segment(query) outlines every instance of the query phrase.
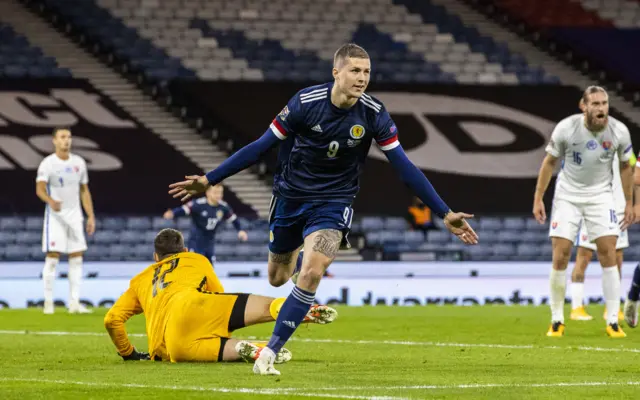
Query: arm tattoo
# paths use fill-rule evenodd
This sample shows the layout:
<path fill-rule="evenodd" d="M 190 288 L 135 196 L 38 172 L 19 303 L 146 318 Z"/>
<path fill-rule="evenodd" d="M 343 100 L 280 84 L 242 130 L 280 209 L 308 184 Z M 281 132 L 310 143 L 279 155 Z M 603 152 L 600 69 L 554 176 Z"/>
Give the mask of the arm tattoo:
<path fill-rule="evenodd" d="M 292 259 L 292 252 L 280 254 L 276 254 L 271 252 L 269 252 L 269 256 L 270 260 L 271 261 L 275 263 L 285 264 L 289 265 Z"/>
<path fill-rule="evenodd" d="M 314 238 L 313 242 L 313 251 L 319 252 L 329 258 L 334 259 L 339 249 L 342 238 L 342 234 L 340 231 L 332 229 L 325 230 L 321 230 L 318 235 Z"/>

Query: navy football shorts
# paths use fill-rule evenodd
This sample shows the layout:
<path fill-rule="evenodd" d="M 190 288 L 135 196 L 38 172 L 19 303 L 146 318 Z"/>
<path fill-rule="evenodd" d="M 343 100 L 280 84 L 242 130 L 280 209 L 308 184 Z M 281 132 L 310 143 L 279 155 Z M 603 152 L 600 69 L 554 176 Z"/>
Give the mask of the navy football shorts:
<path fill-rule="evenodd" d="M 350 247 L 347 237 L 350 229 L 353 216 L 353 210 L 349 204 L 330 202 L 301 202 L 284 199 L 273 196 L 271 201 L 269 222 L 270 226 L 270 238 L 269 251 L 275 254 L 281 254 L 290 252 L 300 247 L 304 242 L 304 238 L 315 231 L 326 229 L 335 229 L 343 232 L 342 247 Z"/>

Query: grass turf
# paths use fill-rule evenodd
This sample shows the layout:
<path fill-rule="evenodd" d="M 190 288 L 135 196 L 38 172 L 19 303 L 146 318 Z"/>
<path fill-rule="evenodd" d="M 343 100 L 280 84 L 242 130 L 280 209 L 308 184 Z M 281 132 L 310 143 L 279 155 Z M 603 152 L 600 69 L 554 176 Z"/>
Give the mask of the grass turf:
<path fill-rule="evenodd" d="M 290 363 L 278 366 L 282 377 L 253 376 L 250 364 L 176 364 L 152 362 L 125 362 L 118 356 L 103 328 L 104 308 L 91 315 L 69 315 L 61 308 L 52 316 L 43 315 L 40 309 L 0 310 L 0 399 L 130 399 L 151 396 L 156 399 L 194 398 L 237 399 L 372 398 L 412 399 L 453 398 L 459 399 L 566 398 L 602 398 L 613 394 L 620 399 L 636 397 L 640 386 L 640 332 L 626 327 L 627 339 L 606 338 L 601 307 L 590 307 L 594 322 L 567 322 L 566 336 L 562 338 L 545 338 L 549 315 L 548 307 L 491 306 L 479 307 L 430 306 L 426 307 L 383 307 L 339 308 L 340 317 L 329 326 L 303 325 L 288 346 L 294 357 Z M 273 323 L 238 330 L 234 336 L 268 339 Z M 129 333 L 144 334 L 144 319 L 137 315 L 127 325 Z M 146 350 L 146 337 L 137 336 L 130 338 L 138 349 Z M 76 333 L 72 335 L 38 334 L 52 331 Z"/>

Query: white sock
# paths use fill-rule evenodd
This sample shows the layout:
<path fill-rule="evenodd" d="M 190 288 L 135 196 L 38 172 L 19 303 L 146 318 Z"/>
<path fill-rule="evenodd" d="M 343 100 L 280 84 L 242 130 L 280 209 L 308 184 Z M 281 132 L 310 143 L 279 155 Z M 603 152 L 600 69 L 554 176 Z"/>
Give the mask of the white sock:
<path fill-rule="evenodd" d="M 584 290 L 584 283 L 578 282 L 572 282 L 570 286 L 571 296 L 572 300 L 572 310 L 583 306 Z"/>
<path fill-rule="evenodd" d="M 54 257 L 46 257 L 45 262 L 42 273 L 43 282 L 44 290 L 44 300 L 45 304 L 49 303 L 53 303 L 53 292 L 56 270 L 57 264 L 58 266 L 59 259 Z"/>
<path fill-rule="evenodd" d="M 602 285 L 606 308 L 607 316 L 607 324 L 618 323 L 618 314 L 620 306 L 620 275 L 616 266 L 602 268 Z"/>
<path fill-rule="evenodd" d="M 77 257 L 69 258 L 69 269 L 68 273 L 69 287 L 69 307 L 75 307 L 79 305 L 80 295 L 80 287 L 82 279 L 83 261 L 82 255 Z"/>
<path fill-rule="evenodd" d="M 551 322 L 560 322 L 564 323 L 564 306 L 566 290 L 566 270 L 556 270 L 552 268 L 550 275 L 550 302 L 549 302 L 552 314 Z"/>

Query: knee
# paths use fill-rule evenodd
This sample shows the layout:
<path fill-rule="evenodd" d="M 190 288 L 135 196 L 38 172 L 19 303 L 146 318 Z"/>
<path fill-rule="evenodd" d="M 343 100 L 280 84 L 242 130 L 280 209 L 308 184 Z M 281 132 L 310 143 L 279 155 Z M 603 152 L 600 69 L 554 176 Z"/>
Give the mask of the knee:
<path fill-rule="evenodd" d="M 605 246 L 599 246 L 597 250 L 598 256 L 600 260 L 608 260 L 608 263 L 616 263 L 617 259 L 616 251 L 615 250 L 615 246 L 603 245 Z"/>
<path fill-rule="evenodd" d="M 553 265 L 554 269 L 562 270 L 566 269 L 569 262 L 571 253 L 569 249 L 555 249 L 554 254 L 553 261 Z"/>
<path fill-rule="evenodd" d="M 282 268 L 269 268 L 269 272 L 268 277 L 270 284 L 275 287 L 279 287 L 283 285 L 287 282 L 290 277 L 284 272 Z"/>

